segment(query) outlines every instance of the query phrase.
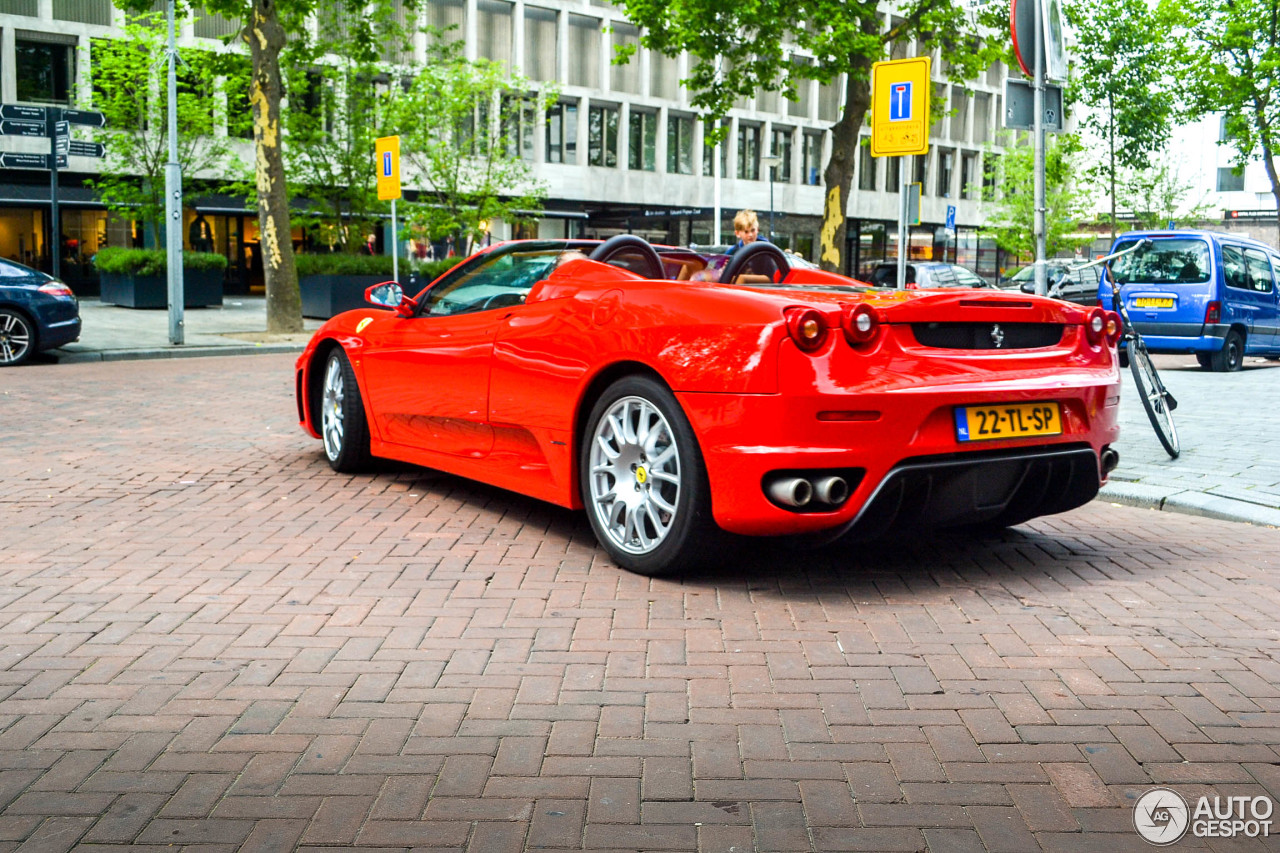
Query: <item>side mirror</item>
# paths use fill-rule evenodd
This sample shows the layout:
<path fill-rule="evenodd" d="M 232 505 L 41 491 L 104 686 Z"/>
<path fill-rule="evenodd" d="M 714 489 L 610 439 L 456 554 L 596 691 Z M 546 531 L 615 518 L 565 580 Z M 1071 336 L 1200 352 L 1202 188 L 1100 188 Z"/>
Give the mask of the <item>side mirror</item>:
<path fill-rule="evenodd" d="M 395 308 L 400 304 L 404 294 L 399 284 L 393 281 L 388 281 L 371 286 L 365 290 L 365 301 L 378 307 L 389 308 Z"/>

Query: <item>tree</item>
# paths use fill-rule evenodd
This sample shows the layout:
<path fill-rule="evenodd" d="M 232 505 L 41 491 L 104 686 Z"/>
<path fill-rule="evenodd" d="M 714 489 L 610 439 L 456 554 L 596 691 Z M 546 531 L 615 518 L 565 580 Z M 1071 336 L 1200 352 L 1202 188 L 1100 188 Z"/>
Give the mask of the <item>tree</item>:
<path fill-rule="evenodd" d="M 1014 145 L 1006 134 L 1007 149 L 997 160 L 993 184 L 984 190 L 983 199 L 987 220 L 986 228 L 992 233 L 998 246 L 1006 252 L 1022 255 L 1034 255 L 1034 149 L 1030 144 Z M 1090 242 L 1093 237 L 1073 238 L 1079 223 L 1088 218 L 1090 206 L 1089 194 L 1072 184 L 1072 178 L 1080 172 L 1081 142 L 1072 134 L 1048 134 L 1046 140 L 1045 160 L 1046 208 L 1046 255 L 1051 257 L 1063 250 L 1070 250 Z"/>
<path fill-rule="evenodd" d="M 1118 192 L 1125 208 L 1131 212 L 1137 228 L 1144 229 L 1164 228 L 1168 222 L 1180 220 L 1195 222 L 1206 217 L 1209 211 L 1205 192 L 1197 199 L 1192 199 L 1194 188 L 1180 177 L 1178 169 L 1165 158 L 1157 158 L 1150 168 L 1121 174 Z"/>
<path fill-rule="evenodd" d="M 122 39 L 96 39 L 91 43 L 93 106 L 106 118 L 106 127 L 94 135 L 106 148 L 100 177 L 89 182 L 109 210 L 144 223 L 156 244 L 164 245 L 165 185 L 164 168 L 169 159 L 167 104 L 163 86 L 163 67 L 153 60 L 164 52 L 166 39 L 162 15 L 148 14 L 127 21 Z M 215 136 L 214 129 L 223 119 L 214 96 L 217 80 L 234 80 L 234 64 L 205 51 L 183 51 L 177 99 L 178 161 L 182 166 L 184 194 L 193 190 L 197 176 L 224 168 L 232 153 L 226 137 Z"/>
<path fill-rule="evenodd" d="M 340 18 L 347 24 L 343 52 L 366 61 L 377 57 L 382 45 L 376 25 L 386 17 L 377 10 L 414 10 L 420 0 L 212 0 L 202 0 L 200 6 L 205 13 L 217 14 L 243 25 L 237 37 L 249 45 L 251 72 L 248 99 L 253 117 L 254 175 L 267 297 L 267 332 L 279 333 L 302 332 L 301 300 L 292 245 L 290 212 L 283 153 L 282 103 L 285 95 L 281 64 L 282 52 L 290 45 L 306 44 L 309 34 L 309 21 L 315 15 L 327 22 Z M 115 0 L 133 11 L 148 11 L 153 6 L 151 0 Z"/>
<path fill-rule="evenodd" d="M 396 100 L 395 115 L 402 142 L 402 156 L 423 189 L 408 215 L 434 241 L 451 235 L 460 245 L 483 237 L 485 223 L 497 218 L 510 222 L 525 220 L 536 214 L 546 193 L 545 186 L 534 178 L 529 160 L 522 156 L 526 143 L 531 147 L 532 134 L 543 125 L 548 105 L 555 101 L 556 91 L 546 88 L 531 96 L 532 83 L 518 75 L 513 75 L 503 65 L 482 60 L 471 62 L 449 53 L 421 69 L 406 92 Z"/>
<path fill-rule="evenodd" d="M 1175 112 L 1175 99 L 1169 81 L 1171 64 L 1168 45 L 1172 42 L 1176 17 L 1169 0 L 1159 0 L 1152 5 L 1145 0 L 1074 0 L 1066 6 L 1066 14 L 1077 34 L 1072 56 L 1076 72 L 1067 91 L 1068 99 L 1089 107 L 1081 123 L 1102 138 L 1108 158 L 1098 170 L 1109 185 L 1111 235 L 1114 242 L 1116 231 L 1117 184 L 1121 172 L 1140 172 L 1150 167 L 1153 154 L 1162 150 L 1169 139 Z"/>
<path fill-rule="evenodd" d="M 1182 20 L 1190 35 L 1185 41 L 1184 93 L 1191 118 L 1223 112 L 1227 142 L 1234 147 L 1237 166 L 1241 168 L 1259 156 L 1269 180 L 1277 211 L 1277 238 L 1280 242 L 1280 177 L 1276 163 L 1277 147 L 1280 143 L 1280 0 L 1189 0 L 1184 4 Z"/>
<path fill-rule="evenodd" d="M 847 71 L 844 111 L 833 129 L 832 155 L 824 171 L 826 198 L 823 215 L 821 261 L 825 269 L 843 271 L 846 239 L 846 214 L 858 151 L 859 131 L 870 103 L 870 70 L 873 63 L 885 58 L 890 44 L 919 35 L 929 49 L 939 47 L 950 79 L 960 84 L 972 79 L 1007 51 L 1002 43 L 980 41 L 977 21 L 952 0 L 913 0 L 901 6 L 887 28 L 878 0 L 763 0 L 747 3 L 730 0 L 621 0 L 628 17 L 645 30 L 640 42 L 671 57 L 687 50 L 695 62 L 685 83 L 696 93 L 693 100 L 717 135 L 724 134 L 718 123 L 738 98 L 753 96 L 758 90 L 780 90 L 794 100 L 797 83 L 814 79 L 825 84 Z M 1007 17 L 991 6 L 989 24 L 1007 28 Z"/>

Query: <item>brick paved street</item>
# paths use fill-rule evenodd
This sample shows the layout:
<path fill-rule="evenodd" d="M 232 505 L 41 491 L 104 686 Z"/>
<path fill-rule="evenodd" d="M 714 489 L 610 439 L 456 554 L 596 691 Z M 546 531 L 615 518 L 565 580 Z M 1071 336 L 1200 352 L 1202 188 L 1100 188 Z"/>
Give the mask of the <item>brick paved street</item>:
<path fill-rule="evenodd" d="M 290 356 L 32 366 L 0 373 L 0 819 L 0 850 L 405 850 L 788 851 L 1147 851 L 1132 825 L 1133 800 L 1158 783 L 1194 796 L 1280 795 L 1280 531 L 1100 503 L 984 541 L 946 537 L 817 556 L 757 547 L 723 570 L 655 582 L 617 570 L 595 546 L 584 516 L 434 472 L 397 465 L 368 476 L 335 475 L 295 423 Z M 1186 838 L 1172 849 L 1279 850 L 1280 840 Z"/>

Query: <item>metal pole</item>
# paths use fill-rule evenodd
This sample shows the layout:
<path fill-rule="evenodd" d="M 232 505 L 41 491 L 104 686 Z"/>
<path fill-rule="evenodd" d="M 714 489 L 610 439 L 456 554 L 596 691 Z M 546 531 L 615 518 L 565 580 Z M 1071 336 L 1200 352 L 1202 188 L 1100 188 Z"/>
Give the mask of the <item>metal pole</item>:
<path fill-rule="evenodd" d="M 396 206 L 396 198 L 391 199 L 391 235 L 393 262 L 393 280 L 399 283 L 398 270 L 398 244 L 397 229 Z"/>
<path fill-rule="evenodd" d="M 900 180 L 900 197 L 898 231 L 898 247 L 896 287 L 900 289 L 905 289 L 905 283 L 908 247 L 908 184 L 910 158 L 908 154 L 899 158 Z"/>
<path fill-rule="evenodd" d="M 713 173 L 714 177 L 713 204 L 713 232 L 712 245 L 719 245 L 721 241 L 721 171 L 720 144 L 716 143 L 713 152 Z"/>
<path fill-rule="evenodd" d="M 769 237 L 772 241 L 774 234 L 774 176 L 776 171 L 776 167 L 770 167 L 770 200 L 769 223 Z"/>
<path fill-rule="evenodd" d="M 49 165 L 51 176 L 51 202 L 50 235 L 46 240 L 46 246 L 51 247 L 52 274 L 55 279 L 60 279 L 60 257 L 62 245 L 60 226 L 57 137 L 56 128 L 62 117 L 61 107 L 46 107 L 46 128 L 50 143 Z"/>
<path fill-rule="evenodd" d="M 1033 126 L 1034 142 L 1034 222 L 1035 256 L 1034 277 L 1036 294 L 1043 296 L 1047 295 L 1046 242 L 1046 198 L 1044 117 L 1045 67 L 1045 49 L 1043 29 L 1043 4 L 1038 0 L 1034 2 L 1035 64 L 1033 108 L 1034 112 Z"/>
<path fill-rule="evenodd" d="M 172 345 L 182 345 L 184 341 L 184 299 L 182 213 L 183 208 L 181 167 L 178 161 L 176 69 L 175 0 L 168 0 L 167 7 L 168 37 L 168 56 L 167 87 L 169 159 L 165 166 L 166 212 L 166 254 L 168 293 L 169 340 Z"/>

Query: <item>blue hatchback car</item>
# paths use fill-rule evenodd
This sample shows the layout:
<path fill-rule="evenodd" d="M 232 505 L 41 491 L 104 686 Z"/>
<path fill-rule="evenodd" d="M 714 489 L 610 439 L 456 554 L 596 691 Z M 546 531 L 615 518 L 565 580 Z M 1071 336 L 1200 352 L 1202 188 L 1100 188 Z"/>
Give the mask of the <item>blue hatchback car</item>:
<path fill-rule="evenodd" d="M 1151 240 L 1151 247 L 1114 260 L 1109 270 L 1121 287 L 1121 295 L 1132 321 L 1151 353 L 1193 353 L 1202 367 L 1216 371 L 1239 371 L 1246 354 L 1271 357 L 1280 355 L 1280 252 L 1263 243 L 1237 235 L 1208 231 L 1134 231 L 1118 237 L 1110 252 L 1123 251 L 1141 240 Z M 1105 275 L 1099 285 L 1099 303 L 1105 308 L 1113 308 L 1110 282 Z"/>
<path fill-rule="evenodd" d="M 78 340 L 81 328 L 78 301 L 67 285 L 49 275 L 18 263 L 0 259 L 0 366 L 15 366 L 27 361 L 36 353 Z"/>

